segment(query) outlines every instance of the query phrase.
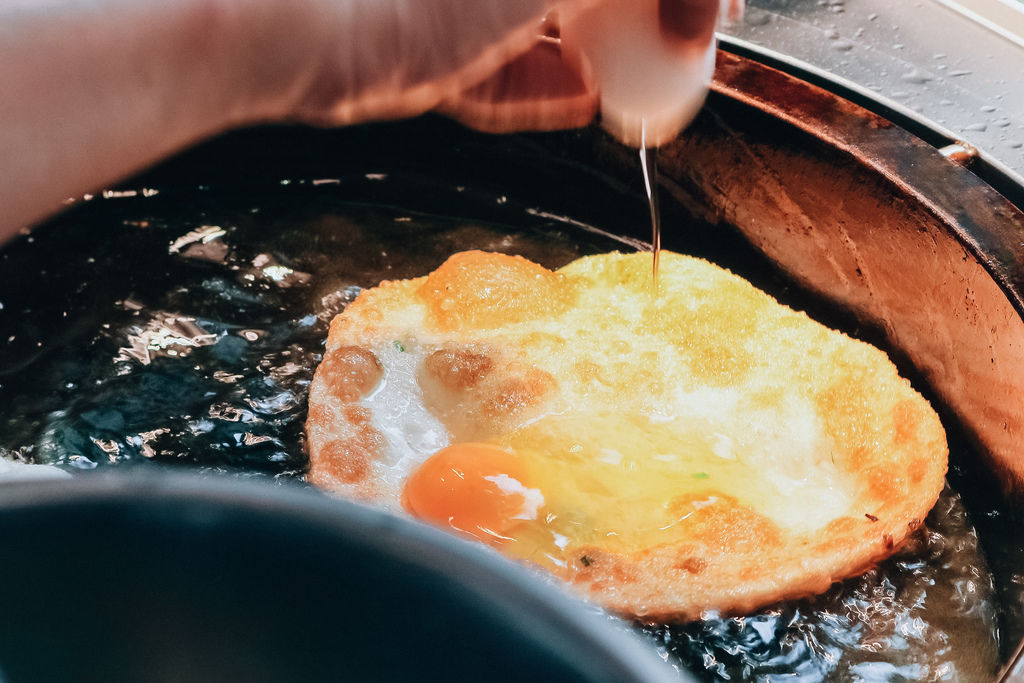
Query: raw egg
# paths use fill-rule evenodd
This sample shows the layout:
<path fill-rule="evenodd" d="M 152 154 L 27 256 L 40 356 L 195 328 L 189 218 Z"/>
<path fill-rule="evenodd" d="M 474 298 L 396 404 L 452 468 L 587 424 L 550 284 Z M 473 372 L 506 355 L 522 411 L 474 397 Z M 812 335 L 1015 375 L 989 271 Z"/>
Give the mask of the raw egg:
<path fill-rule="evenodd" d="M 523 466 L 511 452 L 491 445 L 478 443 L 459 443 L 445 448 L 430 457 L 408 476 L 403 487 L 403 506 L 410 514 L 443 527 L 447 527 L 487 543 L 498 544 L 512 540 L 510 533 L 525 521 L 536 519 L 544 500 L 540 490 L 526 486 L 528 480 Z"/>

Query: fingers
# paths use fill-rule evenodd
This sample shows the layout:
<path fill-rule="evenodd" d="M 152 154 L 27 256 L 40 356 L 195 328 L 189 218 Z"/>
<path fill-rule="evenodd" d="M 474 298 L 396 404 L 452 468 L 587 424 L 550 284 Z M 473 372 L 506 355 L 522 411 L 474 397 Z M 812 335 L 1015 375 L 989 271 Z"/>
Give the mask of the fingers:
<path fill-rule="evenodd" d="M 445 102 L 438 110 L 466 125 L 485 132 L 503 133 L 528 130 L 545 131 L 585 126 L 593 119 L 598 107 L 597 91 L 578 71 L 565 62 L 557 43 L 543 40 L 536 43 L 530 51 L 503 67 L 484 82 Z"/>
<path fill-rule="evenodd" d="M 727 22 L 738 22 L 743 18 L 745 7 L 745 0 L 722 0 L 722 10 L 721 8 L 722 18 Z"/>
<path fill-rule="evenodd" d="M 548 7 L 548 0 L 463 1 L 459 0 L 312 0 L 299 6 L 313 9 L 318 15 L 309 23 L 322 44 L 320 61 L 307 64 L 308 73 L 295 81 L 309 83 L 293 108 L 293 117 L 306 121 L 333 125 L 417 115 L 483 80 L 504 64 L 531 48 L 536 36 L 537 28 Z"/>
<path fill-rule="evenodd" d="M 711 42 L 718 18 L 721 0 L 659 0 L 658 13 L 662 35 L 668 40 L 680 47 L 705 47 Z M 738 0 L 729 0 L 738 4 Z"/>
<path fill-rule="evenodd" d="M 576 57 L 566 61 L 555 41 L 536 43 L 532 49 L 472 88 L 445 101 L 438 109 L 471 127 L 488 132 L 559 129 L 587 125 L 600 107 L 606 127 L 627 144 L 640 145 L 634 119 L 645 121 L 647 138 L 655 144 L 671 138 L 691 118 L 703 98 L 703 87 L 712 64 L 707 57 L 721 9 L 732 17 L 743 7 L 743 0 L 651 0 L 646 11 L 632 0 L 596 3 L 576 0 L 559 4 L 559 17 L 578 33 L 567 49 Z M 594 69 L 582 66 L 579 51 L 585 51 L 587 64 L 606 76 L 621 72 L 624 63 L 635 63 L 635 75 L 626 84 L 606 77 L 599 83 L 582 75 L 584 68 L 589 75 Z M 636 17 L 650 10 L 651 29 L 645 34 Z M 664 53 L 653 48 L 650 38 L 660 34 L 665 40 Z M 607 15 L 595 24 L 588 17 L 581 37 L 579 19 L 584 16 L 597 17 Z M 668 88 L 675 94 L 671 97 L 650 95 Z M 652 80 L 651 88 L 641 85 Z M 549 39 L 558 33 L 548 31 Z"/>
<path fill-rule="evenodd" d="M 580 49 L 568 50 L 578 58 L 565 62 L 555 45 L 538 44 L 542 18 L 554 6 L 563 27 L 603 5 L 616 5 L 611 15 L 628 17 L 643 8 L 651 23 L 645 41 L 660 34 L 668 39 L 662 62 L 675 62 L 672 48 L 678 46 L 690 62 L 705 54 L 711 42 L 720 3 L 740 4 L 743 0 L 614 0 L 344 0 L 309 0 L 297 6 L 312 18 L 302 40 L 319 59 L 305 62 L 301 73 L 290 79 L 293 94 L 286 99 L 287 116 L 308 122 L 333 125 L 416 115 L 436 108 L 476 128 L 491 131 L 568 128 L 587 124 L 598 107 L 598 86 L 581 75 Z M 610 33 L 629 33 L 614 21 Z M 679 83 L 658 87 L 679 90 Z M 595 47 L 595 52 L 610 52 L 603 45 Z M 591 62 L 601 56 L 587 53 Z"/>

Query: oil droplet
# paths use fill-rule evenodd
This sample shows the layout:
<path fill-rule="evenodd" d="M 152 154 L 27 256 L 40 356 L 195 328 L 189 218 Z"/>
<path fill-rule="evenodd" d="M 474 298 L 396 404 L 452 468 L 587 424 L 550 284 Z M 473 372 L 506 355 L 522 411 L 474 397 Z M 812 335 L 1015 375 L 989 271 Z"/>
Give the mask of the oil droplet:
<path fill-rule="evenodd" d="M 743 20 L 745 24 L 752 26 L 763 26 L 771 22 L 772 16 L 770 13 L 763 11 L 755 10 L 752 8 L 748 8 L 744 13 Z"/>
<path fill-rule="evenodd" d="M 1007 146 L 1013 149 L 1019 149 L 1024 147 L 1024 143 L 1017 141 L 1007 141 Z"/>
<path fill-rule="evenodd" d="M 900 76 L 900 80 L 912 84 L 923 84 L 932 80 L 932 77 L 921 71 L 916 69 L 914 69 Z"/>
<path fill-rule="evenodd" d="M 968 70 L 955 70 L 948 74 L 952 77 L 959 77 L 972 74 L 972 72 Z"/>
<path fill-rule="evenodd" d="M 990 113 L 995 111 L 997 107 L 990 105 L 985 105 L 979 108 L 983 112 Z"/>
<path fill-rule="evenodd" d="M 851 50 L 855 45 L 852 41 L 844 39 L 834 41 L 831 46 L 834 50 L 842 52 L 846 52 Z"/>
<path fill-rule="evenodd" d="M 973 132 L 983 132 L 987 130 L 987 124 L 983 123 L 974 123 L 964 127 L 963 130 Z"/>

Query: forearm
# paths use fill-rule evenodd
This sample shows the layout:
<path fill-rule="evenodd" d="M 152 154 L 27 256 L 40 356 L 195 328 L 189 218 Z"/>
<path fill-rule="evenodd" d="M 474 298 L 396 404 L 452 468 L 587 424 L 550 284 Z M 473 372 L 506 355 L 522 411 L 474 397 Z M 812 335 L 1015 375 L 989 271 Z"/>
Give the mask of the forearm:
<path fill-rule="evenodd" d="M 239 124 L 286 118 L 333 125 L 419 114 L 478 81 L 512 57 L 529 49 L 549 0 L 79 0 L 0 0 L 0 240 L 60 209 L 61 201 L 107 184 L 197 140 Z"/>
<path fill-rule="evenodd" d="M 231 127 L 260 121 L 288 119 L 327 125 L 343 125 L 374 119 L 413 116 L 443 105 L 444 109 L 488 130 L 518 130 L 523 122 L 547 128 L 580 125 L 591 118 L 599 95 L 566 61 L 548 54 L 542 64 L 531 58 L 543 17 L 556 5 L 558 20 L 568 22 L 599 0 L 49 0 L 0 0 L 0 241 L 59 210 L 62 202 L 113 182 L 203 138 Z M 705 46 L 718 0 L 658 0 L 690 7 L 689 12 L 661 13 L 683 26 L 693 7 L 712 6 L 699 41 Z M 476 87 L 493 75 L 500 88 Z M 630 2 L 619 2 L 625 13 L 632 10 Z M 500 69 L 518 59 L 517 68 Z"/>
<path fill-rule="evenodd" d="M 58 210 L 64 198 L 80 195 L 114 181 L 204 137 L 270 113 L 274 102 L 258 100 L 244 70 L 238 71 L 253 47 L 241 38 L 258 38 L 259 13 L 235 11 L 234 3 L 221 0 L 16 0 L 0 5 L 0 235 L 0 240 Z"/>

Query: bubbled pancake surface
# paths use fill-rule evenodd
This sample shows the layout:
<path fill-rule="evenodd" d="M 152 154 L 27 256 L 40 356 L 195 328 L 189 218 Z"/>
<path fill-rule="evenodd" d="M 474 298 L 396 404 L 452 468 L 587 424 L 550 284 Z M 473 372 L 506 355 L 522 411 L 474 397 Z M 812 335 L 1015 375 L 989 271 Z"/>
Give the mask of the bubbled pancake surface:
<path fill-rule="evenodd" d="M 487 441 L 522 457 L 548 506 L 501 548 L 507 554 L 542 566 L 596 601 L 622 613 L 654 620 L 688 620 L 709 609 L 740 613 L 785 598 L 816 593 L 891 554 L 923 520 L 942 488 L 947 464 L 946 437 L 934 412 L 882 352 L 786 308 L 739 277 L 699 259 L 663 252 L 657 291 L 653 291 L 650 254 L 606 254 L 584 257 L 554 272 L 520 257 L 463 251 L 426 277 L 386 282 L 363 292 L 331 325 L 324 358 L 311 386 L 307 427 L 311 482 L 334 492 L 399 509 L 404 478 L 435 451 L 451 443 Z"/>

